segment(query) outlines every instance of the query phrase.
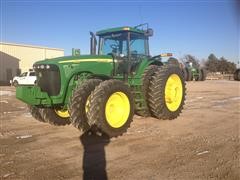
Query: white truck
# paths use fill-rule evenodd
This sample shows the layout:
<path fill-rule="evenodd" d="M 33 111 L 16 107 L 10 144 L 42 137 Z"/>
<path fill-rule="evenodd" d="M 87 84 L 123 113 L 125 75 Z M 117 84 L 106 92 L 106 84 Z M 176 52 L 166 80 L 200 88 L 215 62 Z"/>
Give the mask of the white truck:
<path fill-rule="evenodd" d="M 10 81 L 11 84 L 16 87 L 16 86 L 21 85 L 34 85 L 36 82 L 36 75 L 34 71 L 29 71 L 27 72 L 23 72 L 21 75 L 17 76 L 14 77 L 13 80 Z"/>

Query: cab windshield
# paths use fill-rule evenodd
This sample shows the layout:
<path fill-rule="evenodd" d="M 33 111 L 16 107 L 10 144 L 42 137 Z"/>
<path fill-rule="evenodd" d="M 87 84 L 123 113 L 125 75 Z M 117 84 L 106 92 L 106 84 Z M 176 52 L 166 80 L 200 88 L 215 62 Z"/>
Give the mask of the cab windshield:
<path fill-rule="evenodd" d="M 120 57 L 128 56 L 128 32 L 125 32 L 121 33 L 117 33 L 105 35 L 100 37 L 99 55 L 108 55 L 113 53 L 117 56 L 122 56 Z M 131 31 L 130 36 L 130 43 L 129 41 L 130 49 L 130 54 L 134 56 L 135 55 L 149 55 L 148 52 L 148 38 L 145 36 L 141 34 L 137 33 L 132 33 Z"/>

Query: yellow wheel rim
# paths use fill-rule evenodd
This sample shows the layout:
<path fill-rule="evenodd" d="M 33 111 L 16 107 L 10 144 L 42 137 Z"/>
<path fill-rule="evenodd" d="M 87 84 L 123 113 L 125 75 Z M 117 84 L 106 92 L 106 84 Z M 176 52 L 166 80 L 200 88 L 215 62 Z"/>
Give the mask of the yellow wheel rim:
<path fill-rule="evenodd" d="M 123 126 L 127 121 L 130 113 L 130 103 L 128 97 L 122 92 L 114 92 L 109 98 L 106 104 L 105 111 L 106 119 L 109 125 L 114 128 L 119 128 Z"/>
<path fill-rule="evenodd" d="M 55 112 L 59 117 L 64 118 L 69 118 L 70 116 L 68 110 L 60 109 L 55 109 Z"/>
<path fill-rule="evenodd" d="M 182 83 L 180 78 L 177 74 L 173 74 L 171 75 L 170 75 L 166 83 L 165 90 L 165 101 L 168 109 L 173 112 L 177 110 L 179 107 L 182 101 L 183 95 L 183 88 Z"/>

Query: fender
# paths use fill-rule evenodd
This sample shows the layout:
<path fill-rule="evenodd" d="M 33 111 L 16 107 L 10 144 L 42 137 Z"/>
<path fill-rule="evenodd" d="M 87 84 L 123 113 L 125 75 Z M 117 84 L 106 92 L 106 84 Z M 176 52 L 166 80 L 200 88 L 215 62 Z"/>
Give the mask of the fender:
<path fill-rule="evenodd" d="M 64 89 L 65 94 L 63 94 L 64 100 L 63 98 L 63 103 L 65 107 L 67 105 L 72 94 L 72 92 L 76 87 L 77 85 L 82 83 L 88 79 L 92 78 L 96 78 L 100 79 L 105 80 L 111 79 L 111 77 L 103 75 L 92 74 L 94 73 L 87 71 L 81 71 L 83 72 L 79 72 L 72 75 L 67 82 L 68 86 L 66 86 L 65 91 Z"/>

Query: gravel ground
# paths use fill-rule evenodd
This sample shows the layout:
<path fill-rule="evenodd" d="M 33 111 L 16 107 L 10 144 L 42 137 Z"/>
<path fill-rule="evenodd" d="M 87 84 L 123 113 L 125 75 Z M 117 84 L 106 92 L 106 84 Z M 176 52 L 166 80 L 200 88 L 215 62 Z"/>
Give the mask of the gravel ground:
<path fill-rule="evenodd" d="M 111 139 L 82 134 L 78 130 L 71 126 L 59 127 L 36 121 L 27 111 L 26 105 L 15 98 L 15 89 L 12 87 L 0 87 L 0 114 L 1 118 L 0 123 L 0 179 L 81 179 L 85 176 L 85 179 L 127 179 L 131 180 L 136 179 L 158 180 L 175 179 L 181 180 L 204 179 L 240 179 L 239 169 L 240 169 L 239 159 L 240 155 L 239 133 L 240 111 L 240 83 L 236 81 L 224 81 L 189 82 L 187 85 L 187 95 L 186 104 L 183 112 L 180 117 L 175 120 L 169 121 L 158 120 L 153 118 L 143 118 L 136 115 L 132 124 L 127 133 L 120 137 Z"/>

